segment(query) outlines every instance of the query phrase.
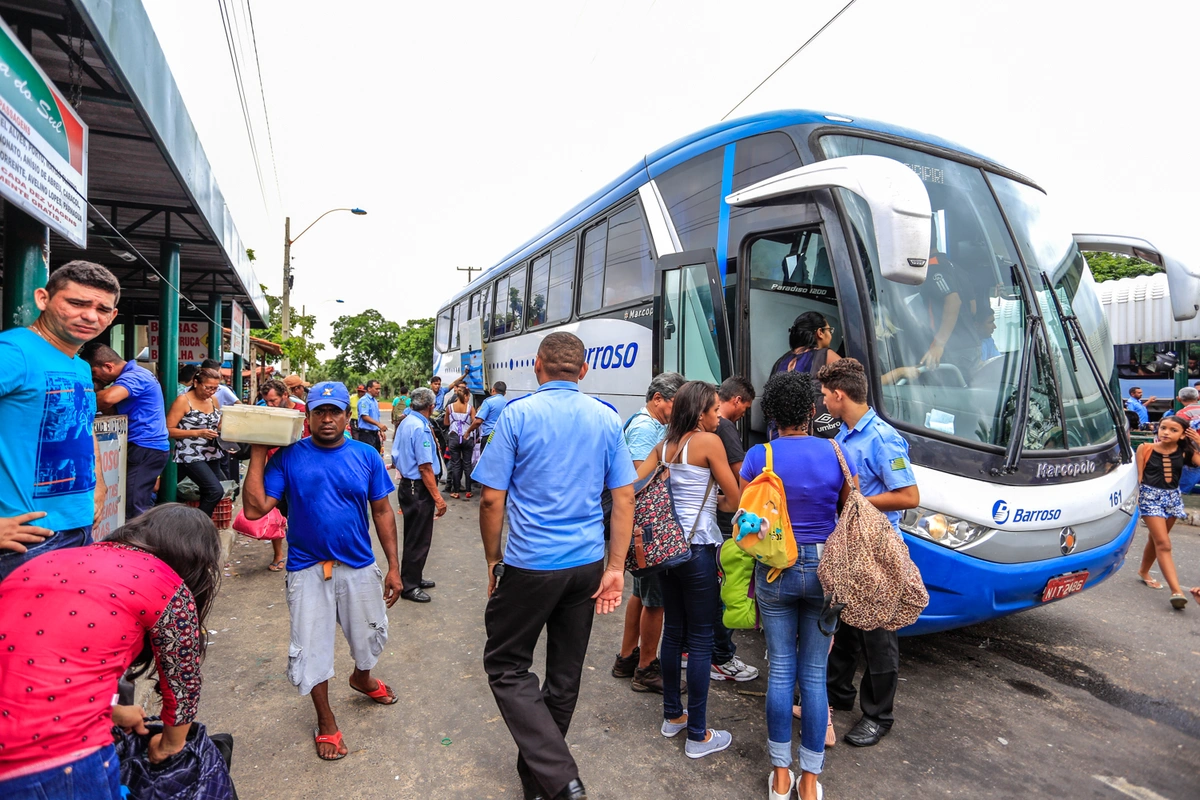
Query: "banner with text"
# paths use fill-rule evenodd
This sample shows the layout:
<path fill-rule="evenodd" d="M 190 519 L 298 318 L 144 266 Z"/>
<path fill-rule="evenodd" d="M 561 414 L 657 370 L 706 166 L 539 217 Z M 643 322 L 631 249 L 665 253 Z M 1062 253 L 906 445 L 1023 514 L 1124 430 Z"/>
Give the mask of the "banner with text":
<path fill-rule="evenodd" d="M 183 362 L 200 362 L 208 357 L 209 323 L 205 322 L 186 321 L 179 323 L 179 354 L 178 361 Z M 150 320 L 148 324 L 149 346 L 149 357 L 151 361 L 157 361 L 159 357 L 159 320 Z"/>
<path fill-rule="evenodd" d="M 99 449 L 99 460 L 97 467 L 102 473 L 107 490 L 100 518 L 93 530 L 93 538 L 98 541 L 108 537 L 125 522 L 125 504 L 128 449 L 128 418 L 124 416 L 103 416 L 95 419 L 93 428 Z"/>
<path fill-rule="evenodd" d="M 245 313 L 237 302 L 231 302 L 230 331 L 230 351 L 245 358 L 249 358 L 249 332 Z"/>
<path fill-rule="evenodd" d="M 86 248 L 87 233 L 86 220 L 88 127 L 29 54 L 11 29 L 0 20 L 0 195 L 80 248 Z"/>

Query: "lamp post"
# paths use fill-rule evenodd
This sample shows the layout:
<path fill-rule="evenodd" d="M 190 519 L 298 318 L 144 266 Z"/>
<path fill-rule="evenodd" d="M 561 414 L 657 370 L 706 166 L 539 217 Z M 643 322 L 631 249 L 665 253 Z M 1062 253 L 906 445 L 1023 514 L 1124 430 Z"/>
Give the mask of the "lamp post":
<path fill-rule="evenodd" d="M 356 208 L 339 208 L 331 209 L 323 213 L 305 228 L 293 239 L 290 234 L 290 216 L 285 219 L 284 266 L 282 299 L 281 308 L 281 345 L 288 340 L 290 332 L 290 296 L 292 279 L 290 264 L 290 253 L 291 245 L 300 238 L 318 222 L 329 214 L 338 211 L 346 211 L 359 216 L 368 214 L 364 209 Z M 286 374 L 291 372 L 290 361 L 285 352 L 282 358 L 282 371 Z"/>

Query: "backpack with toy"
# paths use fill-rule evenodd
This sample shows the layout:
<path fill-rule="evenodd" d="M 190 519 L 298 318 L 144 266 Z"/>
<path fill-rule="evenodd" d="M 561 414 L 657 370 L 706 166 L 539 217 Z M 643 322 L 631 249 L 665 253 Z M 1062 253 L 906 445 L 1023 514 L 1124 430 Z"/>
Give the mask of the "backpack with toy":
<path fill-rule="evenodd" d="M 772 444 L 763 444 L 765 451 L 765 462 L 762 472 L 747 485 L 742 494 L 739 508 L 733 519 L 734 541 L 742 550 L 769 568 L 768 583 L 773 582 L 783 570 L 795 564 L 799 554 L 790 522 L 782 479 L 773 470 Z"/>
<path fill-rule="evenodd" d="M 725 627 L 731 630 L 755 628 L 757 623 L 757 611 L 753 588 L 753 579 L 755 560 L 740 549 L 732 538 L 724 542 L 719 551 L 719 557 L 721 584 L 720 593 L 724 609 L 722 621 Z"/>

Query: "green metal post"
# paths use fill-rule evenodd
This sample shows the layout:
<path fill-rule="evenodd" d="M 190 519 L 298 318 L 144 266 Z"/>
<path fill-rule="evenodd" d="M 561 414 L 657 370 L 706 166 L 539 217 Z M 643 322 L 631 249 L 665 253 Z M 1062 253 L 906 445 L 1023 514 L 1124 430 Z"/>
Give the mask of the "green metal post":
<path fill-rule="evenodd" d="M 133 315 L 129 315 L 123 318 L 123 351 L 122 356 L 124 360 L 129 361 L 135 360 L 137 354 L 136 343 L 137 338 L 136 333 L 136 323 Z"/>
<path fill-rule="evenodd" d="M 209 357 L 218 361 L 223 361 L 223 343 L 224 339 L 222 314 L 223 306 L 223 295 L 214 293 L 209 295 L 209 315 L 212 319 L 212 329 L 209 335 L 208 351 Z"/>
<path fill-rule="evenodd" d="M 36 289 L 45 287 L 48 279 L 48 266 L 45 259 L 47 236 L 47 228 L 14 205 L 6 201 L 4 205 L 4 235 L 3 256 L 4 278 L 1 327 L 5 329 L 27 326 L 40 316 L 33 296 Z"/>
<path fill-rule="evenodd" d="M 243 396 L 243 357 L 235 352 L 232 357 L 232 390 L 240 401 Z"/>
<path fill-rule="evenodd" d="M 180 299 L 177 290 L 180 280 L 180 243 L 165 241 L 160 244 L 160 260 L 159 269 L 166 280 L 160 280 L 159 298 L 158 376 L 162 386 L 165 404 L 168 408 L 174 402 L 179 370 L 178 358 L 179 348 Z M 173 461 L 169 461 L 163 473 L 159 493 L 159 502 L 174 502 L 176 498 L 177 482 L 177 471 Z"/>

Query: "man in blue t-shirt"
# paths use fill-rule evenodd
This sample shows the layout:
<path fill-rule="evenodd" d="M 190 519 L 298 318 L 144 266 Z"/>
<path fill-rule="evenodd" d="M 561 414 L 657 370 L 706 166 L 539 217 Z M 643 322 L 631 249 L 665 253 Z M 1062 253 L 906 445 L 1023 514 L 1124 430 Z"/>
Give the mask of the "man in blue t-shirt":
<path fill-rule="evenodd" d="M 480 449 L 481 453 L 486 448 L 488 439 L 492 433 L 501 413 L 507 404 L 506 393 L 507 389 L 506 382 L 498 381 L 492 385 L 491 395 L 485 399 L 476 412 L 475 419 L 467 432 L 468 437 L 477 427 L 481 430 L 481 440 Z"/>
<path fill-rule="evenodd" d="M 71 261 L 52 273 L 45 288 L 35 290 L 34 299 L 41 315 L 28 327 L 10 328 L 0 333 L 0 480 L 0 580 L 30 558 L 55 549 L 90 544 L 92 527 L 104 506 L 106 489 L 101 472 L 96 467 L 98 448 L 92 432 L 96 405 L 90 368 L 77 354 L 82 345 L 99 335 L 114 319 L 121 288 L 116 278 L 104 266 L 84 261 Z"/>
<path fill-rule="evenodd" d="M 317 714 L 316 749 L 321 760 L 337 760 L 348 752 L 328 701 L 328 680 L 334 674 L 335 629 L 340 625 L 355 662 L 349 686 L 385 706 L 397 702 L 394 690 L 370 675 L 387 640 L 387 609 L 394 604 L 402 588 L 399 571 L 395 518 L 388 497 L 394 488 L 379 454 L 368 446 L 343 436 L 349 417 L 349 394 L 342 383 L 324 382 L 311 387 L 306 412 L 311 435 L 279 451 L 267 462 L 268 445 L 253 445 L 244 491 L 244 513 L 250 521 L 266 516 L 286 496 L 288 507 L 287 601 L 291 618 L 288 675 L 301 694 L 311 694 Z M 386 576 L 377 568 L 369 534 L 372 520 L 388 566 Z"/>
<path fill-rule="evenodd" d="M 842 420 L 842 427 L 836 438 L 847 456 L 856 462 L 861 493 L 876 508 L 885 513 L 898 533 L 901 511 L 918 507 L 920 498 L 909 456 L 907 442 L 867 404 L 867 383 L 863 365 L 853 358 L 844 358 L 822 368 L 819 374 L 827 409 Z M 853 680 L 860 650 L 867 662 L 857 695 L 863 716 L 843 738 L 850 744 L 861 747 L 874 746 L 886 735 L 894 723 L 893 708 L 898 683 L 899 657 L 898 633 L 881 629 L 864 631 L 843 623 L 836 634 L 827 669 L 827 691 L 831 707 L 852 711 L 855 698 Z"/>
<path fill-rule="evenodd" d="M 82 349 L 81 357 L 90 364 L 93 378 L 97 385 L 106 387 L 96 393 L 97 408 L 103 413 L 117 413 L 128 417 L 125 517 L 126 523 L 154 506 L 154 486 L 167 463 L 170 449 L 162 388 L 153 374 L 131 361 L 126 362 L 110 346 L 92 341 Z"/>
<path fill-rule="evenodd" d="M 472 475 L 483 487 L 479 521 L 488 570 L 487 638 L 483 662 L 498 707 L 519 749 L 517 768 L 526 796 L 573 800 L 587 797 L 573 755 L 564 738 L 576 704 L 594 614 L 613 612 L 620 604 L 624 581 L 624 563 L 632 532 L 635 471 L 621 432 L 621 418 L 610 405 L 580 392 L 578 382 L 588 373 L 583 342 L 573 334 L 558 331 L 542 338 L 534 364 L 539 391 L 510 402 L 498 419 L 489 444 Z M 534 650 L 543 629 L 547 632 L 545 683 L 531 672 Z M 612 494 L 611 535 L 605 567 L 604 517 L 600 494 L 606 486 Z M 502 553 L 501 543 L 506 507 L 509 521 L 508 539 Z"/>

